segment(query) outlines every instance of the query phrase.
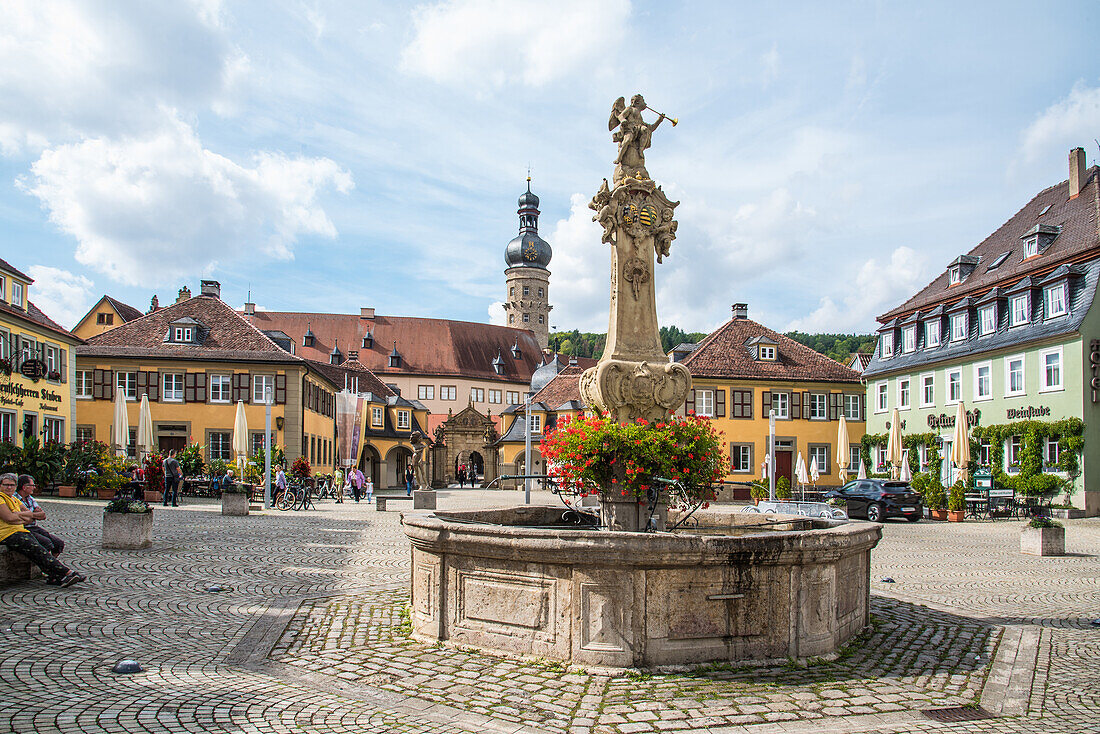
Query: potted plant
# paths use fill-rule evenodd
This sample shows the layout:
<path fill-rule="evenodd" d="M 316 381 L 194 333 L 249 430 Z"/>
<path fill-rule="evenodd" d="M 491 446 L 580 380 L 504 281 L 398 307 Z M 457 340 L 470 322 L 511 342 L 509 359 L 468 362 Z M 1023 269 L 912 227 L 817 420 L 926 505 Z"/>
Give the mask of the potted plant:
<path fill-rule="evenodd" d="M 754 504 L 759 504 L 760 501 L 768 499 L 770 495 L 767 480 L 763 480 L 753 481 L 750 491 L 750 495 L 754 502 Z"/>
<path fill-rule="evenodd" d="M 247 516 L 249 512 L 251 488 L 242 483 L 234 482 L 222 488 L 221 497 L 221 514 L 232 516 Z"/>
<path fill-rule="evenodd" d="M 923 495 L 925 504 L 929 511 L 931 519 L 936 520 L 943 521 L 947 520 L 947 510 L 945 509 L 947 500 L 946 494 L 942 482 L 937 475 L 933 475 L 929 481 Z"/>
<path fill-rule="evenodd" d="M 103 517 L 102 548 L 135 550 L 152 546 L 153 509 L 149 504 L 141 500 L 135 500 L 122 497 L 111 500 L 105 507 Z"/>
<path fill-rule="evenodd" d="M 776 481 L 776 498 L 779 500 L 790 500 L 792 497 L 791 484 L 790 480 L 785 476 L 780 476 Z"/>
<path fill-rule="evenodd" d="M 164 457 L 157 452 L 153 452 L 146 457 L 143 464 L 145 483 L 144 495 L 146 500 L 152 502 L 158 502 L 163 500 L 164 484 Z"/>
<path fill-rule="evenodd" d="M 294 460 L 290 468 L 291 475 L 296 478 L 303 479 L 310 477 L 311 473 L 311 468 L 309 460 L 304 456 L 300 456 Z"/>
<path fill-rule="evenodd" d="M 545 434 L 541 443 L 541 452 L 551 470 L 551 476 L 559 480 L 564 488 L 580 495 L 596 493 L 600 500 L 602 526 L 611 530 L 636 531 L 663 529 L 668 507 L 668 494 L 662 481 L 675 482 L 677 499 L 697 507 L 712 497 L 710 484 L 723 475 L 725 464 L 718 435 L 708 420 L 694 416 L 669 418 L 651 424 L 645 420 L 621 424 L 608 416 L 598 415 L 561 421 L 555 429 Z"/>
<path fill-rule="evenodd" d="M 1060 523 L 1053 521 L 1048 517 L 1034 517 L 1021 528 L 1020 544 L 1021 552 L 1027 554 L 1041 556 L 1061 556 L 1065 554 L 1065 529 Z"/>
<path fill-rule="evenodd" d="M 100 499 L 112 499 L 126 481 L 123 471 L 125 467 L 122 458 L 112 454 L 108 454 L 99 463 L 93 473 L 89 474 L 87 481 L 87 490 L 93 493 Z"/>
<path fill-rule="evenodd" d="M 952 522 L 962 522 L 965 517 L 966 504 L 965 495 L 965 490 L 963 482 L 961 480 L 954 483 L 951 488 L 949 493 L 947 505 L 948 513 L 948 520 Z"/>

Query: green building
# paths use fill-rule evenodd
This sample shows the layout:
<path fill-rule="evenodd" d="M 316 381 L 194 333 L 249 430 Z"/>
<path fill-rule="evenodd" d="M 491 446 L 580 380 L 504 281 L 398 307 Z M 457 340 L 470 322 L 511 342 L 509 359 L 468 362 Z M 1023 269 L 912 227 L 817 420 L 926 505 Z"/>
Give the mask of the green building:
<path fill-rule="evenodd" d="M 1055 430 L 1072 431 L 1064 418 L 1084 421 L 1083 442 L 1073 503 L 1091 515 L 1100 514 L 1100 432 L 1100 305 L 1095 302 L 1100 273 L 1100 168 L 1086 166 L 1084 150 L 1078 148 L 1070 152 L 1069 179 L 1040 192 L 1003 225 L 966 254 L 955 258 L 934 281 L 901 305 L 877 318 L 881 325 L 876 350 L 863 375 L 867 390 L 867 433 L 886 433 L 894 408 L 899 408 L 903 435 L 932 434 L 944 457 L 949 455 L 957 404 L 963 401 L 971 427 L 981 427 L 987 434 L 974 461 L 1015 475 L 1026 465 L 1035 468 L 1034 449 L 1042 453 L 1043 473 L 1066 477 L 1066 437 Z M 949 461 L 945 461 L 941 471 L 945 484 L 955 477 Z M 875 465 L 885 464 L 884 446 L 871 453 Z M 924 444 L 918 447 L 923 466 L 928 452 Z"/>

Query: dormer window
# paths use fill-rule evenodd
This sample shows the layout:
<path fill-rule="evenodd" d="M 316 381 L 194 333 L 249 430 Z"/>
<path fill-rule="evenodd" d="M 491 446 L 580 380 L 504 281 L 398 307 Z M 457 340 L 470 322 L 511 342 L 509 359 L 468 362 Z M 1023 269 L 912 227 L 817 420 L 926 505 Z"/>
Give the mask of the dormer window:
<path fill-rule="evenodd" d="M 893 354 L 893 334 L 889 332 L 882 334 L 880 338 L 880 357 L 885 358 L 890 358 Z"/>
<path fill-rule="evenodd" d="M 915 351 L 916 347 L 916 327 L 911 325 L 904 328 L 903 331 L 903 352 L 908 353 Z"/>
<path fill-rule="evenodd" d="M 991 334 L 995 332 L 997 323 L 995 306 L 991 304 L 979 309 L 979 336 L 983 336 Z"/>
<path fill-rule="evenodd" d="M 389 356 L 389 367 L 394 368 L 400 368 L 402 359 L 401 354 L 397 351 L 396 342 L 394 342 L 393 350 L 391 352 Z"/>
<path fill-rule="evenodd" d="M 1038 237 L 1030 237 L 1024 241 L 1024 260 L 1035 256 L 1039 254 L 1039 248 Z"/>
<path fill-rule="evenodd" d="M 498 354 L 492 362 L 492 366 L 495 374 L 500 375 L 504 374 L 505 363 L 500 352 L 498 350 Z"/>
<path fill-rule="evenodd" d="M 1049 319 L 1067 314 L 1066 294 L 1066 286 L 1064 283 L 1048 287 L 1044 290 L 1045 306 L 1045 317 Z"/>
<path fill-rule="evenodd" d="M 939 347 L 941 340 L 941 321 L 938 319 L 931 321 L 927 321 L 925 325 L 925 334 L 926 348 Z"/>
<path fill-rule="evenodd" d="M 193 327 L 185 327 L 177 326 L 173 328 L 173 341 L 180 343 L 191 343 L 193 340 Z"/>
<path fill-rule="evenodd" d="M 957 266 L 953 267 L 949 270 L 949 285 L 956 285 L 962 281 L 961 273 L 961 269 Z"/>
<path fill-rule="evenodd" d="M 302 341 L 304 347 L 313 347 L 315 343 L 315 337 L 309 325 L 307 323 L 307 330 L 303 337 L 303 343 Z"/>
<path fill-rule="evenodd" d="M 963 313 L 960 313 L 951 315 L 951 340 L 955 342 L 963 341 L 967 338 L 968 332 L 967 314 Z"/>
<path fill-rule="evenodd" d="M 1029 297 L 1027 293 L 1018 295 L 1012 297 L 1011 302 L 1011 326 L 1016 326 L 1028 323 L 1030 319 Z"/>
<path fill-rule="evenodd" d="M 19 308 L 23 308 L 23 299 L 24 287 L 22 283 L 14 280 L 12 282 L 12 297 L 11 304 Z"/>
<path fill-rule="evenodd" d="M 367 332 L 362 339 L 362 346 L 364 349 L 368 349 L 372 348 L 373 344 L 373 336 L 371 332 Z"/>
<path fill-rule="evenodd" d="M 764 361 L 776 361 L 777 355 L 777 349 L 775 346 L 761 345 L 759 349 L 760 359 Z"/>
<path fill-rule="evenodd" d="M 521 352 L 518 346 L 518 342 L 516 342 L 511 349 L 511 353 L 514 359 L 521 359 Z"/>

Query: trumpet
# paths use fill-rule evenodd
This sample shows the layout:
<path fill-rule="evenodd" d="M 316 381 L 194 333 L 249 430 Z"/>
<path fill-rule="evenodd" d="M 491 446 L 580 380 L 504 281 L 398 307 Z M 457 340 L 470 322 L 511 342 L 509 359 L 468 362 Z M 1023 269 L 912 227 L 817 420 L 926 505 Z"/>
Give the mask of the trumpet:
<path fill-rule="evenodd" d="M 661 117 L 670 121 L 673 126 L 676 126 L 678 122 L 678 118 L 672 118 L 659 112 L 651 107 L 647 106 L 645 108 L 656 113 Z"/>

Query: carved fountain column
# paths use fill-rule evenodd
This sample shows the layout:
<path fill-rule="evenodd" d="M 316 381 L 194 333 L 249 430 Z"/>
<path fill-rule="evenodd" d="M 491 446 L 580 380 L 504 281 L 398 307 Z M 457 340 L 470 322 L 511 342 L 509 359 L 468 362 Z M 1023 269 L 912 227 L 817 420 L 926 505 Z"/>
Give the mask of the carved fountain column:
<path fill-rule="evenodd" d="M 608 336 L 602 357 L 596 366 L 585 371 L 580 380 L 580 392 L 587 405 L 597 408 L 623 423 L 643 419 L 656 423 L 683 404 L 692 383 L 688 369 L 679 363 L 669 363 L 661 344 L 655 302 L 654 266 L 667 255 L 678 226 L 673 213 L 679 202 L 672 202 L 645 170 L 644 150 L 649 147 L 652 132 L 664 116 L 651 126 L 640 119 L 645 102 L 637 94 L 629 107 L 624 107 L 622 97 L 613 108 L 610 129 L 621 128 L 613 138 L 621 145 L 614 175 L 614 188 L 609 188 L 606 178 L 589 206 L 598 213 L 592 218 L 604 227 L 603 241 L 612 245 Z M 606 527 L 637 530 L 635 521 L 604 517 Z"/>

